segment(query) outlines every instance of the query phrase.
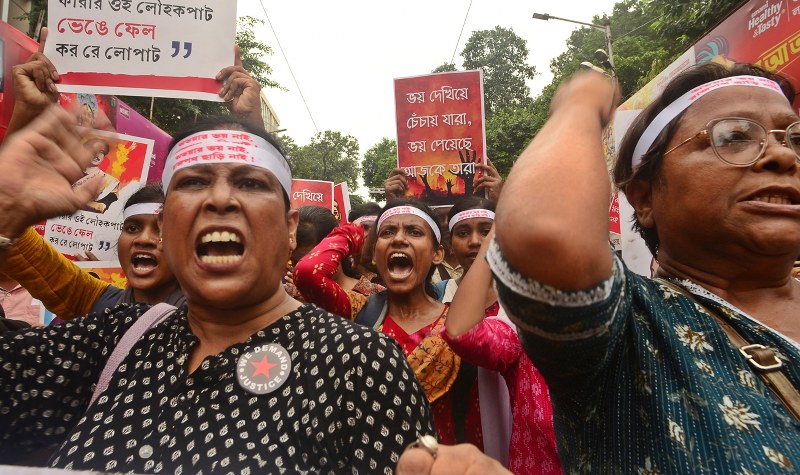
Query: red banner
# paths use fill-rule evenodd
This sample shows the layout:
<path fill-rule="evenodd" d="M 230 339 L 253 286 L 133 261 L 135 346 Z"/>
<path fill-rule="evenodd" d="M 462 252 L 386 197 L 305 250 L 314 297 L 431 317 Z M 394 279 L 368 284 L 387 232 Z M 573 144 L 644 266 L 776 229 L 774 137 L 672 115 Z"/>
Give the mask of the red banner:
<path fill-rule="evenodd" d="M 485 144 L 482 78 L 480 71 L 442 73 L 408 78 L 395 79 L 398 166 L 403 169 L 408 178 L 408 195 L 422 199 L 433 205 L 451 205 L 458 196 L 473 194 L 473 182 L 481 174 L 474 164 L 485 164 Z"/>
<path fill-rule="evenodd" d="M 723 64 L 731 64 L 735 62 L 754 63 L 770 71 L 778 72 L 786 77 L 792 82 L 796 89 L 800 90 L 800 21 L 800 2 L 796 0 L 751 0 L 735 11 L 680 57 L 621 106 L 622 110 L 644 109 L 662 90 L 664 86 L 677 74 L 693 65 L 711 61 Z M 794 104 L 795 108 L 800 108 L 800 99 L 796 98 Z"/>
<path fill-rule="evenodd" d="M 333 211 L 334 191 L 333 183 L 328 181 L 297 179 L 292 179 L 292 191 L 290 198 L 292 209 L 296 209 L 302 206 L 321 206 Z"/>
<path fill-rule="evenodd" d="M 350 196 L 347 183 L 343 183 L 335 184 L 334 190 L 333 212 L 340 224 L 344 224 L 348 222 L 348 216 L 351 209 Z"/>
<path fill-rule="evenodd" d="M 14 102 L 11 70 L 14 66 L 25 62 L 37 48 L 38 44 L 32 39 L 7 23 L 0 21 L 0 61 L 2 65 L 0 69 L 0 141 L 2 141 L 9 123 Z"/>

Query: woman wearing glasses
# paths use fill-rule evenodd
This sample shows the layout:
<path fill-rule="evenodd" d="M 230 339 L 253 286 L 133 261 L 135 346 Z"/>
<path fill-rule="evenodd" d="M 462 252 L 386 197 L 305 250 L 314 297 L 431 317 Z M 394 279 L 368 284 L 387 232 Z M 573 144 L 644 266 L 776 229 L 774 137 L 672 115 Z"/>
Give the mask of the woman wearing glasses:
<path fill-rule="evenodd" d="M 547 381 L 553 402 L 559 452 L 566 472 L 627 473 L 783 473 L 800 467 L 800 422 L 793 412 L 792 392 L 800 388 L 800 284 L 789 275 L 800 248 L 800 119 L 791 104 L 795 93 L 786 80 L 752 66 L 707 64 L 682 73 L 637 119 L 622 144 L 613 175 L 635 209 L 634 223 L 659 262 L 658 280 L 633 274 L 609 249 L 607 208 L 610 189 L 599 138 L 614 109 L 615 86 L 600 74 L 584 74 L 563 85 L 554 100 L 549 122 L 514 166 L 497 209 L 497 237 L 486 256 L 495 274 L 499 297 L 520 329 L 526 350 Z M 785 378 L 782 395 L 773 392 L 761 378 Z"/>
<path fill-rule="evenodd" d="M 658 281 L 631 273 L 607 246 L 609 185 L 599 139 L 613 112 L 615 87 L 599 74 L 583 74 L 562 86 L 553 101 L 550 120 L 513 168 L 496 211 L 496 239 L 486 256 L 495 274 L 498 296 L 522 332 L 523 345 L 551 390 L 558 447 L 565 472 L 629 473 L 793 473 L 800 464 L 800 430 L 794 393 L 800 386 L 800 284 L 789 275 L 800 248 L 800 119 L 791 104 L 794 89 L 783 79 L 751 66 L 706 64 L 683 73 L 667 86 L 660 98 L 643 111 L 624 139 L 613 175 L 635 209 L 634 222 L 659 262 Z M 398 470 L 398 474 L 442 473 L 446 456 L 437 457 L 433 465 L 429 471 Z M 402 461 L 427 455 L 420 448 Z M 766 384 L 761 377 L 785 382 Z"/>

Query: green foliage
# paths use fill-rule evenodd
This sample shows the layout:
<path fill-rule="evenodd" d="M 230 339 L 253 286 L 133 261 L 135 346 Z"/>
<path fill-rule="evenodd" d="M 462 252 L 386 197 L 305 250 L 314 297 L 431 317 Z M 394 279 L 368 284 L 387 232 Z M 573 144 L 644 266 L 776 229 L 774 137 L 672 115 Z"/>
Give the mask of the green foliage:
<path fill-rule="evenodd" d="M 47 26 L 47 7 L 48 0 L 31 0 L 29 11 L 14 19 L 21 20 L 25 20 L 29 22 L 27 35 L 33 38 L 36 32 L 36 28 L 40 17 L 42 18 L 42 26 Z"/>
<path fill-rule="evenodd" d="M 443 64 L 439 66 L 432 71 L 432 73 L 449 72 L 453 72 L 457 71 L 456 65 L 453 63 L 443 63 Z"/>
<path fill-rule="evenodd" d="M 366 186 L 372 188 L 382 188 L 384 180 L 388 177 L 391 170 L 397 166 L 397 144 L 395 140 L 384 137 L 380 142 L 366 151 L 364 155 L 362 175 Z M 384 198 L 383 192 L 379 193 L 370 193 L 370 198 L 375 201 L 382 201 Z"/>
<path fill-rule="evenodd" d="M 742 0 L 649 0 L 644 2 L 647 8 L 659 18 L 653 22 L 653 29 L 661 38 L 668 39 L 666 46 L 671 55 L 677 56 L 687 49 L 706 32 L 718 22 L 723 19 L 738 6 L 745 2 Z"/>
<path fill-rule="evenodd" d="M 251 16 L 243 16 L 238 19 L 238 25 L 235 42 L 240 48 L 240 54 L 244 68 L 261 84 L 262 88 L 272 88 L 285 91 L 287 89 L 268 77 L 273 73 L 272 68 L 262 59 L 266 56 L 273 54 L 272 48 L 265 43 L 257 39 L 254 32 L 255 29 L 264 24 L 263 21 Z"/>
<path fill-rule="evenodd" d="M 351 194 L 349 195 L 351 207 L 354 206 L 360 205 L 365 203 L 366 201 L 362 196 L 355 194 L 354 195 L 352 190 L 351 189 Z"/>
<path fill-rule="evenodd" d="M 594 16 L 592 23 L 600 25 L 610 24 L 616 73 L 625 97 L 636 92 L 681 54 L 693 43 L 740 4 L 740 0 L 624 0 L 616 3 L 610 16 Z M 573 31 L 567 42 L 567 50 L 550 62 L 554 78 L 530 104 L 522 107 L 505 105 L 495 108 L 486 120 L 487 153 L 502 175 L 507 175 L 515 160 L 547 120 L 551 100 L 559 84 L 578 70 L 582 61 L 594 61 L 594 50 L 607 48 L 605 32 L 594 28 L 582 27 Z"/>
<path fill-rule="evenodd" d="M 167 98 L 158 98 L 126 96 L 119 97 L 143 116 L 150 118 L 151 102 L 153 112 L 151 121 L 171 135 L 193 123 L 200 117 L 206 115 L 217 115 L 228 114 L 224 103 L 207 101 Z M 253 30 L 264 22 L 253 17 L 246 16 L 239 18 L 236 41 L 240 48 L 240 54 L 244 68 L 265 88 L 269 87 L 284 90 L 282 86 L 267 76 L 273 71 L 262 58 L 266 55 L 272 54 L 272 48 L 256 39 Z"/>
<path fill-rule="evenodd" d="M 525 81 L 531 79 L 536 75 L 534 67 L 527 64 L 528 52 L 526 41 L 514 33 L 512 29 L 498 26 L 491 30 L 474 31 L 460 54 L 464 59 L 463 66 L 465 70 L 483 69 L 484 95 L 485 109 L 488 116 L 501 109 L 530 105 L 530 90 Z"/>
<path fill-rule="evenodd" d="M 337 131 L 327 130 L 315 135 L 309 144 L 304 146 L 297 146 L 291 138 L 282 136 L 282 142 L 288 157 L 295 178 L 331 181 L 335 183 L 347 182 L 349 189 L 354 190 L 358 188 L 357 179 L 361 171 L 359 164 L 359 145 L 357 139 L 349 135 L 345 135 Z"/>

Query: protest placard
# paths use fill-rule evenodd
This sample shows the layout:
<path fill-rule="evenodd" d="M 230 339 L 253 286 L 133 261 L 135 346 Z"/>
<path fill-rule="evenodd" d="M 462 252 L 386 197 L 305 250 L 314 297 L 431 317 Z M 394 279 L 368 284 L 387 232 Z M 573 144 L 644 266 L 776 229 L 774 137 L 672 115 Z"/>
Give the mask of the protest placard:
<path fill-rule="evenodd" d="M 217 94 L 222 87 L 215 77 L 222 68 L 233 64 L 236 21 L 236 2 L 225 0 L 205 0 L 202 4 L 189 0 L 150 1 L 128 0 L 48 0 L 49 32 L 45 52 L 60 73 L 58 87 L 60 92 L 81 92 L 185 98 L 190 99 L 221 100 Z"/>
<path fill-rule="evenodd" d="M 480 71 L 440 73 L 415 77 L 394 79 L 395 91 L 398 166 L 404 171 L 408 179 L 408 196 L 419 198 L 433 205 L 450 205 L 457 197 L 474 194 L 474 181 L 481 173 L 474 165 L 485 163 L 485 143 L 482 75 Z"/>
<path fill-rule="evenodd" d="M 60 93 L 58 102 L 66 109 L 76 109 L 80 110 L 79 121 L 81 126 L 108 131 L 115 131 L 123 134 L 150 139 L 154 141 L 153 153 L 150 160 L 149 182 L 160 182 L 165 160 L 172 137 L 129 106 L 125 102 L 114 96 L 85 93 Z"/>
<path fill-rule="evenodd" d="M 351 208 L 349 189 L 347 183 L 343 182 L 335 185 L 334 188 L 333 212 L 340 224 L 344 224 L 348 222 L 348 218 Z"/>
<path fill-rule="evenodd" d="M 72 215 L 55 218 L 45 221 L 43 237 L 59 251 L 69 257 L 89 251 L 103 261 L 117 261 L 116 244 L 123 225 L 122 213 L 126 200 L 146 182 L 153 148 L 153 141 L 148 139 L 94 130 L 86 139 L 87 143 L 102 141 L 107 144 L 103 151 L 99 153 L 78 184 L 95 176 L 100 176 L 101 190 L 96 198 Z"/>
<path fill-rule="evenodd" d="M 292 209 L 296 209 L 302 206 L 321 206 L 333 211 L 333 204 L 334 186 L 332 182 L 327 181 L 298 179 L 293 179 L 290 198 Z"/>

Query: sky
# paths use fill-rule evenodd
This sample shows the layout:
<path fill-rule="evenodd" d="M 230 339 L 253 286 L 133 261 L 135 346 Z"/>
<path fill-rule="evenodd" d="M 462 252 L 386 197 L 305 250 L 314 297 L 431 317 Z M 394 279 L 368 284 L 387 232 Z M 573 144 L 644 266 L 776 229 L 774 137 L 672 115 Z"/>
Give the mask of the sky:
<path fill-rule="evenodd" d="M 550 61 L 566 50 L 566 39 L 580 25 L 556 20 L 546 21 L 531 19 L 534 12 L 591 23 L 593 15 L 611 13 L 615 0 L 565 0 L 558 2 L 499 0 L 405 0 L 400 2 L 353 0 L 283 0 L 237 0 L 237 16 L 250 15 L 266 22 L 254 32 L 258 38 L 273 48 L 274 54 L 264 59 L 273 69 L 272 78 L 289 90 L 285 92 L 267 88 L 265 94 L 279 117 L 282 129 L 300 145 L 308 144 L 316 131 L 333 130 L 358 138 L 361 155 L 384 137 L 395 138 L 393 79 L 430 73 L 435 67 L 452 60 L 460 70 L 462 62 L 460 53 L 473 31 L 491 29 L 497 26 L 509 28 L 526 41 L 529 51 L 528 62 L 540 73 L 529 84 L 533 97 L 551 81 Z M 305 97 L 313 122 L 299 93 Z M 283 48 L 288 64 L 278 47 L 278 41 Z M 299 85 L 295 84 L 290 67 Z M 463 25 L 463 33 L 456 46 Z"/>

